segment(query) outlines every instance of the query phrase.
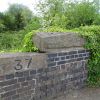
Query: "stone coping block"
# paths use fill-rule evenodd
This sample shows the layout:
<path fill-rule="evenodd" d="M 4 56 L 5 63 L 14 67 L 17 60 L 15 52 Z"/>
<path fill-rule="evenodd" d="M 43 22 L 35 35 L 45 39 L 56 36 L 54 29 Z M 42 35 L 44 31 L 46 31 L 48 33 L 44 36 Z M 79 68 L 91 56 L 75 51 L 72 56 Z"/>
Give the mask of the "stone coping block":
<path fill-rule="evenodd" d="M 85 40 L 79 36 L 78 35 L 77 33 L 73 33 L 69 32 L 65 33 L 57 32 L 47 32 L 49 33 L 39 32 L 41 33 L 37 33 L 35 37 L 33 37 L 33 41 L 35 45 L 39 48 L 40 51 L 46 52 L 50 52 L 50 50 L 54 50 L 52 51 L 59 49 L 63 49 L 64 47 L 64 49 L 68 48 L 83 47 Z"/>
<path fill-rule="evenodd" d="M 46 61 L 46 55 L 45 55 L 41 53 L 8 53 L 10 54 L 6 53 L 2 53 L 1 55 L 0 53 L 0 75 L 2 75 L 12 73 L 19 71 L 23 71 L 29 69 L 35 69 L 43 67 L 46 67 L 47 66 Z"/>

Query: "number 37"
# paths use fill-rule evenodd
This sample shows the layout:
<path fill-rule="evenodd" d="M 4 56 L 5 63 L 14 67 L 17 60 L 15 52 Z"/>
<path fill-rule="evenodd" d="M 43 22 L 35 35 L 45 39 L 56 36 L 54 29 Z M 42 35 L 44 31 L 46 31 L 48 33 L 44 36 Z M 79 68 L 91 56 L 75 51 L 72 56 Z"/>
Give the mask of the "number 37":
<path fill-rule="evenodd" d="M 23 69 L 23 65 L 20 63 L 23 61 L 19 60 L 15 60 L 16 63 L 17 61 L 17 65 L 15 66 L 15 70 L 19 70 Z M 32 61 L 32 58 L 28 58 L 30 59 L 25 59 L 25 61 L 28 61 L 27 66 L 27 68 L 29 68 Z"/>

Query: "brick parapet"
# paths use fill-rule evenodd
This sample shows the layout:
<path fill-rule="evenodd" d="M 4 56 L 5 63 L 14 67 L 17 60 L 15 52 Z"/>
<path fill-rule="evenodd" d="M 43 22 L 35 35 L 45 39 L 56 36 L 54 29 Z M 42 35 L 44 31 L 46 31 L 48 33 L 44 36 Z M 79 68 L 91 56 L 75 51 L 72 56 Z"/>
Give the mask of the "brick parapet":
<path fill-rule="evenodd" d="M 86 85 L 87 75 L 87 61 L 89 58 L 89 51 L 84 49 L 78 50 L 79 49 L 70 51 L 65 51 L 50 53 L 44 53 L 42 56 L 47 58 L 43 60 L 47 61 L 46 62 L 45 66 L 41 65 L 42 64 L 41 62 L 40 67 L 36 67 L 36 64 L 33 64 L 32 61 L 34 61 L 33 56 L 31 61 L 32 65 L 31 64 L 29 65 L 33 67 L 31 68 L 26 68 L 22 70 L 18 70 L 10 73 L 6 73 L 6 70 L 5 73 L 2 75 L 0 75 L 0 96 L 1 100 L 47 100 L 52 99 L 58 97 L 67 93 L 72 89 L 78 89 L 83 87 Z M 17 65 L 23 64 L 18 62 L 17 61 Z M 28 56 L 23 57 L 26 59 L 27 57 Z M 39 58 L 40 55 L 37 54 Z M 7 67 L 7 66 L 8 65 L 4 66 Z M 38 61 L 41 59 L 37 60 Z M 35 62 L 38 63 L 40 62 Z M 23 65 L 25 65 L 24 63 Z M 13 58 L 12 59 L 13 61 Z"/>

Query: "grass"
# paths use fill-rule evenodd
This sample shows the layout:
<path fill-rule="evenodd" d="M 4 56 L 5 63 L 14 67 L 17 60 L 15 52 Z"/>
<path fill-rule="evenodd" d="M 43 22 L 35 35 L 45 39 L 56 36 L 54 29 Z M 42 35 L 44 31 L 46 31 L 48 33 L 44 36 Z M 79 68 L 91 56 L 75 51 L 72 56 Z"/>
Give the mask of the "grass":
<path fill-rule="evenodd" d="M 6 31 L 8 32 L 0 33 L 0 52 L 14 52 L 18 51 L 21 47 L 21 44 L 24 37 L 26 33 L 23 32 L 25 31 L 17 31 L 19 32 L 15 31 Z"/>

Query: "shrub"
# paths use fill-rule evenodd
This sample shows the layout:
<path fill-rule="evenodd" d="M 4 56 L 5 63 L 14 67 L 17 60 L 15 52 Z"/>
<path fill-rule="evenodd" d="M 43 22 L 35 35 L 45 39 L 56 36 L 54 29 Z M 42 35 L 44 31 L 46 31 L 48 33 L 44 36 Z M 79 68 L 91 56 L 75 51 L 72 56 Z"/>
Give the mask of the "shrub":
<path fill-rule="evenodd" d="M 36 32 L 39 32 L 37 31 L 33 30 L 35 31 L 30 32 L 27 34 L 25 36 L 22 43 L 22 47 L 20 51 L 23 52 L 37 52 L 38 51 L 38 47 L 37 49 L 32 41 L 33 34 L 34 36 Z"/>
<path fill-rule="evenodd" d="M 97 15 L 93 23 L 95 25 L 100 25 L 100 14 L 98 15 Z"/>
<path fill-rule="evenodd" d="M 17 49 L 18 51 L 19 47 L 20 49 L 21 43 L 25 34 L 21 33 L 21 34 L 18 32 L 13 31 L 9 31 L 9 32 L 0 33 L 0 51 L 3 51 L 8 52 L 12 50 L 16 50 Z"/>
<path fill-rule="evenodd" d="M 68 20 L 67 21 L 66 28 L 70 28 L 69 29 L 82 26 L 88 25 L 92 25 L 96 17 L 96 10 L 95 6 L 91 3 L 87 2 L 80 2 L 82 3 L 70 4 L 69 4 L 66 12 L 66 16 Z"/>
<path fill-rule="evenodd" d="M 0 23 L 0 32 L 3 32 L 5 28 L 5 27 L 2 22 L 1 20 Z"/>
<path fill-rule="evenodd" d="M 82 35 L 80 36 L 83 36 L 86 40 L 85 48 L 90 50 L 91 56 L 90 54 L 90 58 L 88 64 L 88 71 L 89 69 L 88 73 L 89 71 L 88 76 L 88 83 L 91 85 L 100 85 L 100 26 L 89 26 L 91 27 L 87 26 L 85 27 L 81 27 L 76 31 L 80 31 L 78 32 Z"/>

